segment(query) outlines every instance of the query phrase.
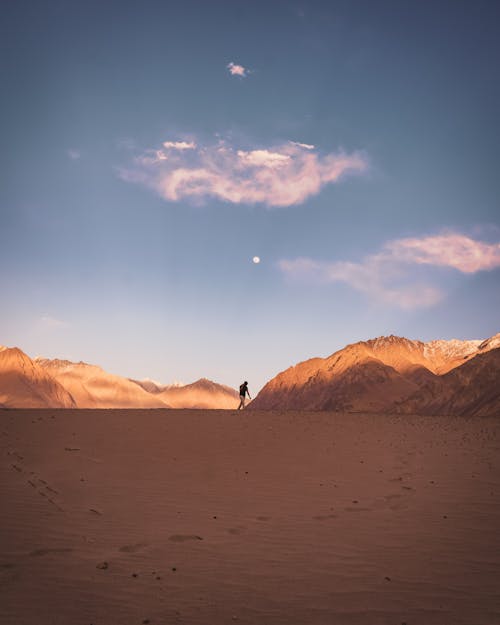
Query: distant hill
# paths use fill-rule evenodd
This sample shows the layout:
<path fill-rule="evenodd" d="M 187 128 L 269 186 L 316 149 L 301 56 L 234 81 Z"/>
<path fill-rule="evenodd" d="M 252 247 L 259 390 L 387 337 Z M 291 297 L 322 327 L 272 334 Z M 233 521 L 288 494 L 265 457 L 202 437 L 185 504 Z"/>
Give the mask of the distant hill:
<path fill-rule="evenodd" d="M 238 395 L 236 391 L 230 388 L 205 379 L 186 385 L 162 385 L 149 380 L 139 381 L 133 380 L 108 373 L 98 366 L 85 363 L 56 359 L 37 358 L 32 359 L 17 347 L 9 348 L 0 346 L 0 407 L 7 408 L 204 408 L 222 409 L 237 407 Z"/>
<path fill-rule="evenodd" d="M 74 399 L 78 408 L 164 408 L 169 406 L 155 395 L 148 392 L 133 382 L 125 378 L 108 373 L 98 366 L 81 362 L 75 363 L 67 360 L 36 358 L 35 362 L 46 371 L 70 393 Z"/>
<path fill-rule="evenodd" d="M 198 408 L 211 409 L 215 408 L 228 409 L 233 409 L 237 408 L 239 401 L 239 396 L 237 391 L 227 386 L 221 385 L 204 378 L 193 383 L 183 386 L 173 385 L 166 388 L 157 395 L 166 402 L 173 408 Z"/>
<path fill-rule="evenodd" d="M 386 412 L 412 412 L 428 414 L 493 414 L 500 393 L 500 361 L 494 354 L 500 345 L 500 334 L 483 341 L 434 341 L 427 343 L 396 336 L 382 337 L 349 345 L 326 358 L 315 358 L 298 364 L 282 372 L 265 385 L 251 405 L 251 409 L 286 409 Z M 491 351 L 492 356 L 482 360 Z"/>

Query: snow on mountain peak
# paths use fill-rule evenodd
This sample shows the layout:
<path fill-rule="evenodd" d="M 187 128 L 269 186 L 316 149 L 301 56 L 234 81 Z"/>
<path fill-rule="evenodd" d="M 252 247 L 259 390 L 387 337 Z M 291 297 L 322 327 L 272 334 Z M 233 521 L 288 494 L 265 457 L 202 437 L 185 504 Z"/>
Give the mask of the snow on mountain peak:
<path fill-rule="evenodd" d="M 440 356 L 447 359 L 458 358 L 464 358 L 476 352 L 483 341 L 481 340 L 466 340 L 452 339 L 450 340 L 436 340 L 428 342 L 424 344 L 424 356 L 431 359 L 436 356 Z"/>

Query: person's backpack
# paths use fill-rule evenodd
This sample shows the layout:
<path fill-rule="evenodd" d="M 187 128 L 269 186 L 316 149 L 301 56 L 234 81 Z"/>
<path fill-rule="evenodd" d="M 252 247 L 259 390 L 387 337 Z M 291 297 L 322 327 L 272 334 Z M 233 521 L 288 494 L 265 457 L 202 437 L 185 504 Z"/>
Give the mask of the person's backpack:
<path fill-rule="evenodd" d="M 246 391 L 246 387 L 243 383 L 241 386 L 240 384 L 240 396 L 244 396 Z"/>

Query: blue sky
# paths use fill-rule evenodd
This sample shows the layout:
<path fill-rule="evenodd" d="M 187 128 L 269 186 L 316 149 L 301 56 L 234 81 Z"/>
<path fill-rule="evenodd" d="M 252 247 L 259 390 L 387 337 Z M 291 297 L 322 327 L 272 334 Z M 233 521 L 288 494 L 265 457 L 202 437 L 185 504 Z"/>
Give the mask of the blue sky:
<path fill-rule="evenodd" d="M 112 2 L 9 2 L 3 5 L 2 56 L 0 231 L 0 344 L 21 346 L 30 356 L 62 357 L 96 363 L 119 375 L 188 382 L 204 376 L 236 387 L 245 378 L 254 392 L 279 371 L 304 358 L 329 354 L 350 342 L 390 333 L 421 339 L 486 337 L 500 331 L 500 179 L 498 168 L 500 89 L 500 9 L 492 2 L 330 2 Z"/>

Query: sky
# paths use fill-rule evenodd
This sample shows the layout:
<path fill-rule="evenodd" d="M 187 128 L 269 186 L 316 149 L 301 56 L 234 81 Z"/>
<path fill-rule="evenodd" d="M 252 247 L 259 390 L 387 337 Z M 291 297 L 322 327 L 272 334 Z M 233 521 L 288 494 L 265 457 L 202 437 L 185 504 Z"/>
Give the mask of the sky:
<path fill-rule="evenodd" d="M 353 342 L 391 333 L 419 340 L 486 338 L 500 331 L 500 183 L 498 151 L 500 136 L 500 4 L 488 1 L 244 1 L 10 0 L 2 4 L 0 191 L 0 344 L 20 347 L 29 355 L 89 362 L 122 376 L 189 383 L 203 376 L 236 388 L 245 378 L 254 394 L 279 371 L 312 356 L 326 356 Z"/>

